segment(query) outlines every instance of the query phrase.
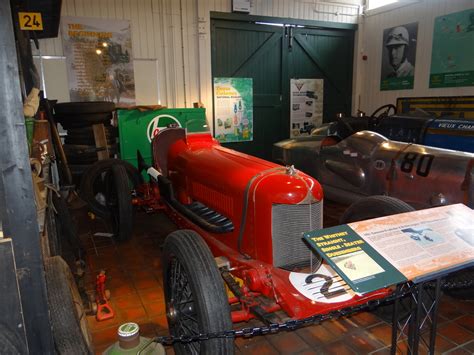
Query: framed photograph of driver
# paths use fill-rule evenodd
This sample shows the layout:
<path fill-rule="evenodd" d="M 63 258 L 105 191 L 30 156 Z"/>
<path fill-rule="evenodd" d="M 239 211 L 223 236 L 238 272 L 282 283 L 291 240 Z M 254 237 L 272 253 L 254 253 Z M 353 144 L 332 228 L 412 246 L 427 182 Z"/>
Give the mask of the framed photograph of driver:
<path fill-rule="evenodd" d="M 380 90 L 398 90 L 413 89 L 416 58 L 416 48 L 417 42 L 418 22 L 397 26 L 385 29 L 383 33 L 381 76 L 381 81 Z"/>

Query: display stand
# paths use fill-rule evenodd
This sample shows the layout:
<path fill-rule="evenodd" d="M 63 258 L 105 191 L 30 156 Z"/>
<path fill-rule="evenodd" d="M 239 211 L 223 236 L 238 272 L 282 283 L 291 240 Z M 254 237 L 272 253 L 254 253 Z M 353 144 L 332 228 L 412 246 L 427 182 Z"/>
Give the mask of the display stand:
<path fill-rule="evenodd" d="M 420 341 L 425 344 L 428 349 L 429 354 L 434 354 L 436 337 L 438 309 L 441 295 L 442 276 L 438 276 L 435 280 L 421 282 L 410 286 L 406 284 L 397 286 L 397 292 L 404 292 L 408 287 L 412 288 L 409 296 L 411 299 L 409 310 L 408 317 L 400 317 L 405 312 L 400 312 L 403 306 L 400 299 L 395 300 L 393 309 L 392 322 L 392 336 L 391 355 L 396 354 L 397 344 L 402 335 L 407 335 L 407 350 L 408 354 L 418 354 Z M 434 281 L 435 285 L 434 289 L 430 288 L 434 293 L 427 292 L 428 284 L 432 285 Z M 429 343 L 421 334 L 426 331 L 429 335 Z"/>
<path fill-rule="evenodd" d="M 407 335 L 408 354 L 417 354 L 422 341 L 427 348 L 430 354 L 434 354 L 436 336 L 437 316 L 443 280 L 448 274 L 474 265 L 474 227 L 472 223 L 474 211 L 465 205 L 455 204 L 347 224 L 305 233 L 304 238 L 356 293 L 365 294 L 385 287 L 396 286 L 398 294 L 407 294 L 409 298 L 408 309 L 402 310 L 407 305 L 406 298 L 395 300 L 392 318 L 392 354 L 396 353 L 397 343 L 403 335 Z"/>

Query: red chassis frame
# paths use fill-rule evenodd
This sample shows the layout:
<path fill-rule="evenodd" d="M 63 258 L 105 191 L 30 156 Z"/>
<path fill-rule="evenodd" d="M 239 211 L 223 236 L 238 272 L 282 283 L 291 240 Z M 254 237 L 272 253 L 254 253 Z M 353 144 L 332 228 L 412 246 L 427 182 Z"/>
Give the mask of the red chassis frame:
<path fill-rule="evenodd" d="M 307 298 L 290 283 L 290 271 L 272 266 L 271 233 L 271 205 L 277 203 L 296 204 L 308 198 L 308 193 L 313 200 L 322 201 L 323 196 L 321 187 L 316 180 L 300 172 L 296 172 L 296 176 L 278 173 L 257 175 L 262 171 L 281 171 L 284 167 L 222 147 L 219 143 L 208 134 L 197 133 L 188 135 L 169 146 L 166 164 L 167 175 L 172 182 L 178 198 L 182 204 L 191 203 L 196 197 L 202 202 L 227 215 L 237 227 L 231 232 L 224 236 L 203 229 L 184 216 L 171 206 L 161 200 L 158 185 L 152 181 L 137 188 L 137 195 L 141 197 L 133 200 L 135 205 L 145 206 L 149 210 L 162 210 L 182 229 L 194 230 L 202 237 L 215 257 L 225 257 L 228 262 L 232 276 L 243 280 L 240 300 L 236 297 L 229 298 L 230 304 L 241 303 L 241 310 L 232 311 L 232 322 L 248 321 L 256 316 L 251 311 L 252 306 L 258 305 L 268 314 L 282 309 L 292 319 L 299 319 L 365 303 L 371 300 L 386 297 L 391 291 L 387 288 L 363 295 L 353 294 L 350 299 L 340 302 L 320 302 Z M 245 229 L 240 252 L 238 247 L 240 226 L 238 224 L 242 219 L 244 190 L 260 184 L 260 187 L 248 201 Z M 234 198 L 230 205 L 225 196 L 215 191 L 225 191 Z M 154 153 L 158 148 L 159 140 L 155 138 L 152 144 Z M 160 162 L 154 158 L 154 167 L 160 170 Z M 265 302 L 260 302 L 258 296 L 265 296 Z"/>

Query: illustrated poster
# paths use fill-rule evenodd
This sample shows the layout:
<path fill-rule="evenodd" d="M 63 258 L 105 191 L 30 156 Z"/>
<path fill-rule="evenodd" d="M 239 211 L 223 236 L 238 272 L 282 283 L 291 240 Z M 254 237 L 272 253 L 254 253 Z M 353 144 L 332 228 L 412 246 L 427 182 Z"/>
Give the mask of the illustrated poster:
<path fill-rule="evenodd" d="M 221 142 L 230 142 L 253 141 L 253 83 L 252 78 L 214 78 L 214 114 L 215 118 L 214 122 L 215 134 L 215 138 Z"/>
<path fill-rule="evenodd" d="M 323 79 L 291 79 L 290 84 L 290 103 L 291 111 L 290 118 L 290 134 L 291 138 L 303 135 L 310 135 L 312 127 L 313 128 L 321 126 L 323 118 Z"/>
<path fill-rule="evenodd" d="M 453 87 L 474 86 L 474 8 L 467 10 L 442 16 L 435 18 L 434 25 L 430 79 L 429 88 Z"/>
<path fill-rule="evenodd" d="M 113 101 L 120 107 L 131 106 L 135 104 L 135 90 L 132 51 L 130 22 L 126 20 L 111 20 L 95 18 L 73 17 L 62 17 L 62 32 L 63 48 L 67 66 L 70 101 Z"/>
<path fill-rule="evenodd" d="M 382 63 L 381 68 L 381 79 L 380 90 L 398 90 L 413 89 L 416 58 L 418 23 L 410 23 L 385 29 L 383 33 Z"/>

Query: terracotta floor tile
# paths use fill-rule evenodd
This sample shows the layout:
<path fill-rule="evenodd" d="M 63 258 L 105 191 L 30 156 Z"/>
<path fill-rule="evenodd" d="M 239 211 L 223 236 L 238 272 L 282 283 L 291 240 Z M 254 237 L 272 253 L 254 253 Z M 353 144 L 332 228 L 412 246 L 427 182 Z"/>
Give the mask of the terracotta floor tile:
<path fill-rule="evenodd" d="M 123 319 L 127 322 L 137 322 L 147 317 L 147 315 L 144 308 L 140 305 L 141 306 L 136 306 L 131 308 L 123 309 L 121 309 L 118 311 Z"/>
<path fill-rule="evenodd" d="M 135 286 L 137 290 L 154 289 L 158 288 L 159 286 L 159 284 L 157 280 L 153 278 L 154 279 L 144 279 L 134 280 L 133 283 Z"/>
<path fill-rule="evenodd" d="M 385 347 L 385 348 L 369 353 L 369 355 L 390 355 L 391 353 L 391 348 L 389 347 Z M 398 354 L 402 354 L 401 352 L 397 350 L 396 353 L 398 355 Z"/>
<path fill-rule="evenodd" d="M 107 347 L 113 343 L 118 339 L 117 332 L 118 326 L 116 327 L 111 327 L 96 333 L 94 333 L 93 340 L 94 345 L 97 346 L 106 345 L 106 348 Z"/>
<path fill-rule="evenodd" d="M 323 322 L 322 325 L 324 327 L 332 334 L 334 341 L 334 336 L 338 337 L 342 335 L 343 334 L 347 334 L 350 332 L 357 330 L 359 328 L 356 323 L 350 322 L 347 319 L 341 318 L 337 319 Z"/>
<path fill-rule="evenodd" d="M 439 314 L 446 318 L 450 320 L 454 320 L 464 315 L 463 311 L 460 310 L 455 307 L 453 307 L 453 303 L 452 299 L 444 300 L 444 298 L 443 297 L 440 305 L 439 308 Z"/>
<path fill-rule="evenodd" d="M 323 347 L 320 350 L 322 354 L 335 355 L 352 355 L 357 353 L 348 345 L 342 340 L 330 344 Z"/>
<path fill-rule="evenodd" d="M 146 312 L 149 317 L 161 315 L 165 315 L 166 313 L 166 308 L 164 303 L 162 302 L 153 302 L 155 303 L 150 303 L 144 304 L 144 307 Z"/>
<path fill-rule="evenodd" d="M 110 287 L 111 294 L 114 295 L 121 295 L 137 294 L 137 293 L 136 289 L 128 284 L 123 284 L 114 287 Z"/>
<path fill-rule="evenodd" d="M 304 350 L 310 349 L 310 346 L 301 338 L 294 332 L 291 331 L 287 332 L 281 332 L 276 334 L 265 336 L 275 348 L 283 354 L 288 353 L 296 353 L 300 352 Z"/>
<path fill-rule="evenodd" d="M 156 327 L 157 325 L 157 330 L 159 333 L 160 335 L 160 330 L 168 329 L 168 325 L 166 315 L 160 315 L 152 318 L 151 320 Z"/>
<path fill-rule="evenodd" d="M 303 351 L 296 354 L 300 355 L 318 355 L 321 353 L 315 349 L 308 349 Z"/>
<path fill-rule="evenodd" d="M 114 295 L 111 296 L 111 301 L 112 305 L 116 307 L 118 309 L 124 309 L 136 307 L 137 304 L 140 304 L 141 301 L 137 293 L 130 293 L 132 294 L 128 294 L 118 297 Z"/>
<path fill-rule="evenodd" d="M 275 355 L 280 354 L 280 352 L 272 346 L 270 342 L 266 341 L 260 341 L 262 342 L 253 343 L 252 345 L 248 346 L 245 345 L 239 349 L 243 354 L 250 355 Z"/>
<path fill-rule="evenodd" d="M 445 353 L 442 355 L 472 355 L 472 352 L 468 351 L 469 350 L 464 349 L 461 347 L 459 347 Z"/>
<path fill-rule="evenodd" d="M 241 350 L 251 347 L 255 344 L 259 342 L 266 342 L 266 340 L 264 336 L 257 336 L 253 337 L 236 337 L 234 341 L 236 348 L 237 348 Z M 237 327 L 239 329 L 243 327 Z"/>
<path fill-rule="evenodd" d="M 100 332 L 108 328 L 116 328 L 121 324 L 121 320 L 117 313 L 116 314 L 114 318 L 102 321 L 97 321 L 95 317 L 96 316 L 87 316 L 87 320 L 89 328 L 92 333 Z"/>
<path fill-rule="evenodd" d="M 438 333 L 444 336 L 453 342 L 459 345 L 463 344 L 470 340 L 470 339 L 474 339 L 474 334 L 454 323 L 449 323 L 444 325 L 443 325 L 438 328 Z"/>
<path fill-rule="evenodd" d="M 474 354 L 474 340 L 468 342 L 464 344 L 463 343 L 463 348 L 467 349 L 469 351 Z"/>
<path fill-rule="evenodd" d="M 361 329 L 344 337 L 344 342 L 349 343 L 350 345 L 357 353 L 364 354 L 375 351 L 384 347 L 386 345 L 379 341 L 370 333 Z"/>
<path fill-rule="evenodd" d="M 138 293 L 143 303 L 144 304 L 152 302 L 155 302 L 160 300 L 164 302 L 164 296 L 163 289 L 160 287 L 155 287 L 147 289 L 142 289 L 138 290 Z"/>
<path fill-rule="evenodd" d="M 361 327 L 366 327 L 371 326 L 377 324 L 381 322 L 381 319 L 377 317 L 377 316 L 370 312 L 360 312 L 350 317 L 349 319 Z"/>
<path fill-rule="evenodd" d="M 390 346 L 391 345 L 392 327 L 384 323 L 382 323 L 369 328 L 366 330 L 385 345 Z"/>
<path fill-rule="evenodd" d="M 474 333 L 474 315 L 466 315 L 456 320 L 456 324 L 457 324 L 471 332 Z"/>

